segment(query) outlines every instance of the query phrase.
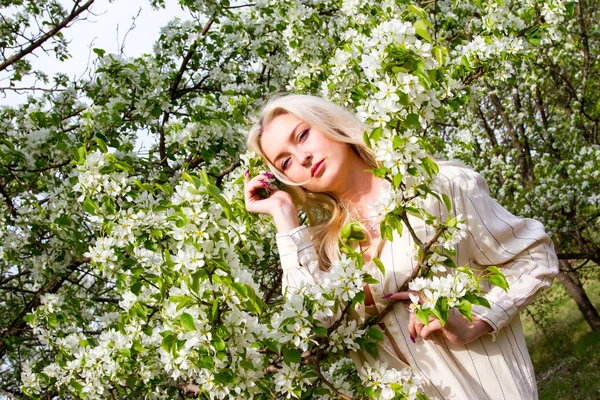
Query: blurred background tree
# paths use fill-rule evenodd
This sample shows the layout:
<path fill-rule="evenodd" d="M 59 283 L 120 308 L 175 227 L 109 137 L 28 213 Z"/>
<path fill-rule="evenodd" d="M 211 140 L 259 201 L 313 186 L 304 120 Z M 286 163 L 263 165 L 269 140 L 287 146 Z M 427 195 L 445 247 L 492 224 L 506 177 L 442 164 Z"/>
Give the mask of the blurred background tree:
<path fill-rule="evenodd" d="M 87 18 L 95 1 L 7 1 L 0 1 L 0 70 L 6 83 L 0 90 L 31 93 L 22 104 L 0 108 L 0 394 L 13 398 L 122 397 L 245 396 L 258 390 L 253 382 L 275 384 L 267 363 L 272 355 L 253 352 L 258 342 L 265 345 L 270 318 L 260 307 L 280 303 L 280 276 L 270 221 L 246 214 L 239 199 L 241 170 L 259 168 L 245 153 L 245 135 L 252 115 L 271 93 L 290 91 L 323 95 L 354 110 L 373 126 L 391 124 L 430 143 L 439 158 L 459 158 L 485 175 L 493 195 L 513 213 L 541 220 L 552 235 L 561 260 L 561 280 L 593 329 L 598 330 L 598 314 L 582 286 L 583 277 L 597 279 L 600 237 L 598 54 L 599 50 L 598 1 L 541 0 L 522 2 L 488 1 L 268 1 L 246 2 L 179 0 L 180 6 L 191 14 L 188 20 L 172 20 L 162 27 L 152 53 L 130 59 L 98 48 L 91 78 L 72 79 L 64 74 L 51 75 L 33 68 L 30 59 L 42 50 L 62 60 L 70 56 L 63 32 L 75 21 Z M 198 271 L 201 265 L 211 277 L 224 274 L 206 305 L 198 301 L 205 277 Z M 553 298 L 542 296 L 531 315 L 541 321 L 552 311 Z M 227 374 L 220 362 L 239 348 L 248 349 Z M 144 134 L 157 140 L 148 152 L 139 152 L 136 147 Z M 243 324 L 224 321 L 226 315 L 242 315 Z M 195 350 L 193 362 L 186 358 L 182 350 Z M 33 76 L 38 86 L 20 85 Z M 191 364 L 205 375 L 185 371 Z M 235 304 L 243 294 L 253 301 Z M 150 0 L 153 6 L 164 7 L 164 1 Z M 198 335 L 206 342 L 191 342 Z"/>

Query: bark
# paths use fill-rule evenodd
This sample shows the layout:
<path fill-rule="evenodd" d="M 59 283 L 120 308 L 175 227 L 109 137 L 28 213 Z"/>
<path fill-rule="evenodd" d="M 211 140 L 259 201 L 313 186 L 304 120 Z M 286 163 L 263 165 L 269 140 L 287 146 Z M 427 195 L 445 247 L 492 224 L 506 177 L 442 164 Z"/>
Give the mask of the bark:
<path fill-rule="evenodd" d="M 600 331 L 600 316 L 598 312 L 587 295 L 577 274 L 571 267 L 568 262 L 561 260 L 560 263 L 561 267 L 558 275 L 558 279 L 576 303 L 580 311 L 589 325 L 592 331 Z"/>

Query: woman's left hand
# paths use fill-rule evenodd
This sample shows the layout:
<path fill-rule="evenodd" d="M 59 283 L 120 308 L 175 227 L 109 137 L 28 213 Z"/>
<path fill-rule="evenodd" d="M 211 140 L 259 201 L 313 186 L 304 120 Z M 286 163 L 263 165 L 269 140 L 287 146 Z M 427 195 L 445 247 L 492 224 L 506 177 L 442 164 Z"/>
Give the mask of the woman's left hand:
<path fill-rule="evenodd" d="M 488 323 L 474 316 L 472 318 L 473 322 L 469 322 L 459 311 L 454 309 L 450 309 L 448 319 L 444 327 L 440 321 L 431 316 L 429 320 L 429 325 L 425 325 L 418 321 L 414 312 L 410 313 L 408 325 L 408 331 L 412 338 L 422 337 L 424 339 L 430 339 L 429 337 L 432 332 L 441 331 L 445 338 L 452 343 L 458 345 L 463 345 L 471 342 L 477 339 L 486 333 L 490 332 L 492 328 Z M 398 292 L 387 298 L 390 300 L 410 300 L 409 293 L 414 295 L 418 292 Z"/>

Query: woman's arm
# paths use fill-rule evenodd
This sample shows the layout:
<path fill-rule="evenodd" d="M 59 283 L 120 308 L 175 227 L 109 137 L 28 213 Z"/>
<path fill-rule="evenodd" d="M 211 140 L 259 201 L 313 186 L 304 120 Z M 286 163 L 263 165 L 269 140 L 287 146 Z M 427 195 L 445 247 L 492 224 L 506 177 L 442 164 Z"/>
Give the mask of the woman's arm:
<path fill-rule="evenodd" d="M 550 287 L 558 271 L 558 261 L 551 238 L 546 233 L 542 224 L 536 220 L 515 216 L 489 196 L 486 182 L 480 174 L 465 168 L 459 168 L 466 182 L 458 187 L 462 201 L 463 213 L 468 229 L 468 240 L 471 262 L 474 267 L 496 266 L 502 269 L 510 286 L 507 292 L 496 286 L 491 286 L 485 296 L 492 308 L 473 306 L 473 314 L 490 324 L 494 333 L 509 324 L 513 317 L 533 300 L 539 290 Z"/>
<path fill-rule="evenodd" d="M 277 232 L 276 239 L 280 256 L 283 272 L 282 284 L 283 294 L 289 297 L 304 285 L 311 285 L 318 281 L 316 274 L 322 274 L 318 267 L 318 258 L 306 226 L 299 226 L 296 208 L 289 194 L 278 189 L 272 183 L 273 176 L 266 172 L 251 179 L 248 174 L 245 174 L 245 201 L 247 210 L 251 212 L 267 214 L 272 216 Z M 258 190 L 268 188 L 270 192 L 268 197 L 264 198 L 259 195 Z"/>
<path fill-rule="evenodd" d="M 458 313 L 451 313 L 448 324 L 444 327 L 435 319 L 428 326 L 421 325 L 412 314 L 409 323 L 409 334 L 426 338 L 430 333 L 437 330 L 442 331 L 448 340 L 456 344 L 464 344 L 474 340 L 488 332 L 494 334 L 508 324 L 516 314 L 532 301 L 538 291 L 551 285 L 554 278 L 558 272 L 558 262 L 551 239 L 545 232 L 541 223 L 532 219 L 516 217 L 490 197 L 485 180 L 476 172 L 467 168 L 452 166 L 445 166 L 441 163 L 437 179 L 437 191 L 448 195 L 452 202 L 452 215 L 462 215 L 467 227 L 467 238 L 458 245 L 463 261 L 467 259 L 474 269 L 483 269 L 492 265 L 502 268 L 509 284 L 508 293 L 496 286 L 490 286 L 482 281 L 482 289 L 487 292 L 484 296 L 492 307 L 473 306 L 473 323 L 470 323 Z M 408 300 L 408 292 L 402 292 L 389 296 L 394 300 Z M 436 204 L 434 208 L 445 208 L 443 204 Z"/>
<path fill-rule="evenodd" d="M 289 297 L 293 296 L 294 292 L 303 287 L 309 285 L 313 285 L 321 280 L 323 272 L 319 270 L 318 258 L 309 234 L 307 226 L 303 225 L 296 228 L 286 233 L 277 233 L 276 238 L 283 272 L 282 283 L 283 294 Z"/>

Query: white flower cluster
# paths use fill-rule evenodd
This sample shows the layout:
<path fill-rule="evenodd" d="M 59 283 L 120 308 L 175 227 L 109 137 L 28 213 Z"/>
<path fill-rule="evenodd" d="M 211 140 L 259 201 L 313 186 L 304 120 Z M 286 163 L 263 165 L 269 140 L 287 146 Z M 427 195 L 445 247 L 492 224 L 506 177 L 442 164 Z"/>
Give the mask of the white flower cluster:
<path fill-rule="evenodd" d="M 280 368 L 274 376 L 273 380 L 275 384 L 275 391 L 284 395 L 286 399 L 299 397 L 296 390 L 302 386 L 310 384 L 310 380 L 304 377 L 300 368 L 299 364 L 293 364 L 291 365 L 283 364 L 282 368 Z"/>
<path fill-rule="evenodd" d="M 457 214 L 455 218 L 456 220 L 456 225 L 452 227 L 448 227 L 446 231 L 440 236 L 440 242 L 445 250 L 454 250 L 455 246 L 467 237 L 467 226 L 462 218 L 462 214 Z"/>
<path fill-rule="evenodd" d="M 421 379 L 412 369 L 408 369 L 398 370 L 388 367 L 386 363 L 378 361 L 372 364 L 365 364 L 359 373 L 362 381 L 365 386 L 374 389 L 380 399 L 386 400 L 395 398 L 398 391 L 408 399 L 412 400 L 416 399 Z"/>
<path fill-rule="evenodd" d="M 98 150 L 96 150 L 88 155 L 83 165 L 78 167 L 74 173 L 79 181 L 73 186 L 73 190 L 81 193 L 77 200 L 79 202 L 83 202 L 86 196 L 107 195 L 112 198 L 120 196 L 126 196 L 131 189 L 130 184 L 133 178 L 129 177 L 127 173 L 122 171 L 118 172 L 116 171 L 106 174 L 99 171 L 109 164 L 106 160 L 104 154 Z"/>
<path fill-rule="evenodd" d="M 352 259 L 348 257 L 343 253 L 340 260 L 333 260 L 331 269 L 327 273 L 326 277 L 321 286 L 324 292 L 332 293 L 334 297 L 346 302 L 351 301 L 359 292 L 363 290 L 364 285 L 362 279 L 363 273 Z"/>
<path fill-rule="evenodd" d="M 346 324 L 342 323 L 331 334 L 330 339 L 331 351 L 335 353 L 339 352 L 342 353 L 347 350 L 357 351 L 361 348 L 357 342 L 356 344 L 356 339 L 361 338 L 367 331 L 363 329 L 360 329 L 356 320 L 350 320 Z"/>
<path fill-rule="evenodd" d="M 411 302 L 410 308 L 412 312 L 420 308 L 424 310 L 434 308 L 439 298 L 447 298 L 449 307 L 454 307 L 467 291 L 474 291 L 476 288 L 472 281 L 471 277 L 467 274 L 463 272 L 457 272 L 442 277 L 434 276 L 430 279 L 426 279 L 421 277 L 417 277 L 409 283 L 409 289 L 421 293 L 423 302 L 424 303 L 420 304 L 419 297 L 414 295 L 410 294 Z"/>
<path fill-rule="evenodd" d="M 92 262 L 101 267 L 104 276 L 110 276 L 115 271 L 118 258 L 114 248 L 117 244 L 117 240 L 110 236 L 105 237 L 98 237 L 93 246 L 91 246 L 88 252 L 84 253 L 84 257 L 89 257 Z"/>
<path fill-rule="evenodd" d="M 402 174 L 404 179 L 410 179 L 406 176 L 407 169 L 412 166 L 417 166 L 421 163 L 421 159 L 426 157 L 426 153 L 418 143 L 418 137 L 411 135 L 409 131 L 399 135 L 395 130 L 385 130 L 380 140 L 375 144 L 374 148 L 377 160 L 386 168 L 390 169 L 393 175 Z M 394 138 L 398 137 L 402 138 L 403 143 L 399 146 L 394 145 Z"/>
<path fill-rule="evenodd" d="M 311 343 L 312 327 L 313 325 L 309 319 L 309 315 L 304 306 L 304 296 L 300 294 L 289 299 L 282 310 L 281 314 L 273 316 L 273 326 L 279 328 L 276 339 L 281 343 L 287 343 L 291 342 L 296 347 L 306 351 Z M 284 323 L 291 318 L 294 322 L 290 324 Z M 334 315 L 331 310 L 329 315 Z"/>
<path fill-rule="evenodd" d="M 323 375 L 327 381 L 331 383 L 335 387 L 338 392 L 350 397 L 355 397 L 350 382 L 349 383 L 348 371 L 356 371 L 353 361 L 349 358 L 343 357 L 332 363 L 328 369 L 322 370 Z M 314 397 L 319 400 L 329 400 L 338 399 L 339 397 L 332 393 Z M 326 384 L 322 383 L 323 388 L 329 389 Z"/>

